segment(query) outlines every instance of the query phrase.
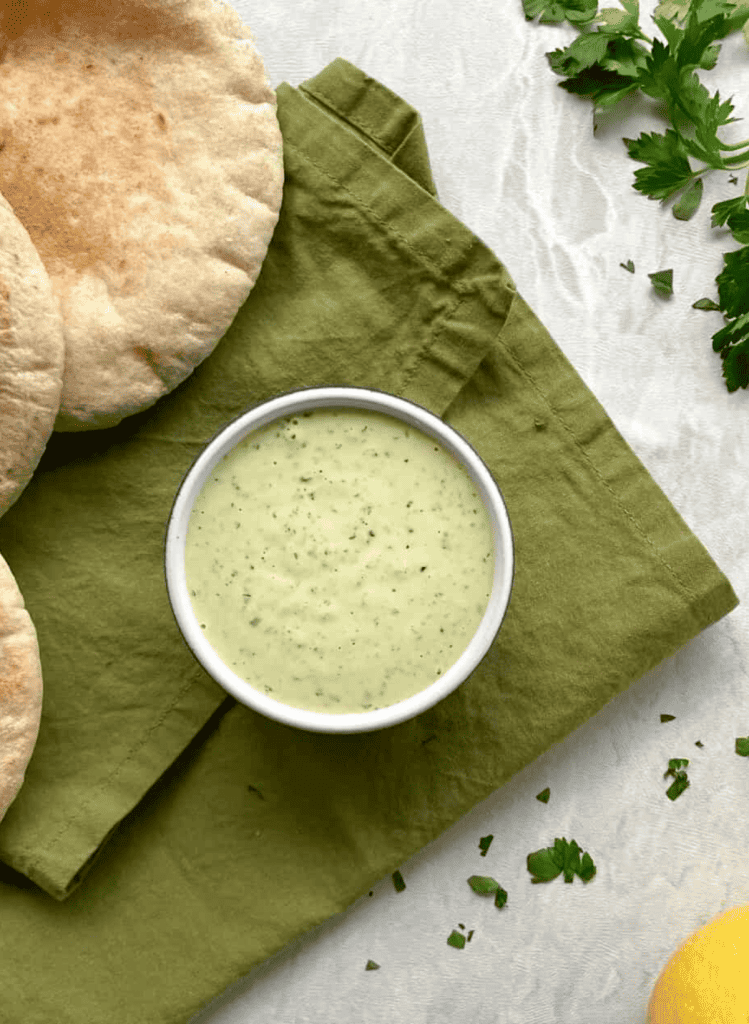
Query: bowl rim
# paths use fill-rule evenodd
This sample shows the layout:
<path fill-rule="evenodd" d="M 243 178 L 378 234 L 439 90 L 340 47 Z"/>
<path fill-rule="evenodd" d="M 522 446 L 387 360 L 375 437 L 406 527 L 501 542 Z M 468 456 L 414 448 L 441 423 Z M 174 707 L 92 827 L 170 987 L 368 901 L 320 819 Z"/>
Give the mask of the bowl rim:
<path fill-rule="evenodd" d="M 404 722 L 428 710 L 456 689 L 473 672 L 488 651 L 504 620 L 513 587 L 515 566 L 513 533 L 504 497 L 483 459 L 463 436 L 434 413 L 415 402 L 376 388 L 353 386 L 314 386 L 279 393 L 246 409 L 221 427 L 200 451 L 187 470 L 176 493 L 167 522 L 164 550 L 165 579 L 170 605 L 180 633 L 199 664 L 237 701 L 273 720 L 308 731 L 345 734 L 377 730 Z M 195 500 L 214 466 L 250 433 L 278 419 L 312 409 L 334 407 L 367 409 L 396 417 L 438 441 L 469 473 L 489 514 L 494 546 L 494 573 L 492 589 L 486 610 L 471 640 L 460 656 L 440 677 L 414 695 L 392 705 L 368 711 L 335 714 L 294 707 L 267 696 L 231 670 L 221 659 L 202 633 L 190 601 L 184 566 L 184 552 L 190 515 Z"/>

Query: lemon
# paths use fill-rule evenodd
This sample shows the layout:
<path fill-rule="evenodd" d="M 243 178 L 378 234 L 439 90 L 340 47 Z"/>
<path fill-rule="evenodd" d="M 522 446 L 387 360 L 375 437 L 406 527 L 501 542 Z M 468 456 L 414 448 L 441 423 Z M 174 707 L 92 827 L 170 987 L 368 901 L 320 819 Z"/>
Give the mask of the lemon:
<path fill-rule="evenodd" d="M 690 936 L 674 953 L 664 967 L 655 983 L 648 1006 L 647 1024 L 749 1024 L 749 906 L 744 905 L 722 912 Z"/>

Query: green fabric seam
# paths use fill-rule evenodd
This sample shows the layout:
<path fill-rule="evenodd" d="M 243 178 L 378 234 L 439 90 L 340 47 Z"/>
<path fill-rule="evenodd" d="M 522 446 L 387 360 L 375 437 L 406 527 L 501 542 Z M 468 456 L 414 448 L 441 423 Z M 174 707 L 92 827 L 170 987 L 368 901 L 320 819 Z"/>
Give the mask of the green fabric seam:
<path fill-rule="evenodd" d="M 475 292 L 474 288 L 455 281 L 437 264 L 421 251 L 413 246 L 409 240 L 385 221 L 363 200 L 344 184 L 334 177 L 323 167 L 312 158 L 308 152 L 291 142 L 285 141 L 286 148 L 293 150 L 308 163 L 315 167 L 318 172 L 328 179 L 335 188 L 348 194 L 356 207 L 367 211 L 372 221 L 379 225 L 385 234 L 402 245 L 423 266 L 438 277 L 440 281 L 454 291 L 464 295 L 469 295 Z M 422 188 L 395 165 L 389 165 L 417 188 Z"/>
<path fill-rule="evenodd" d="M 312 99 L 317 99 L 323 101 L 333 113 L 343 120 L 349 122 L 357 127 L 376 142 L 380 147 L 392 160 L 409 139 L 416 125 L 412 124 L 409 131 L 403 137 L 395 148 L 389 145 L 386 139 L 372 123 L 354 115 L 351 111 L 341 112 L 336 101 L 316 85 L 314 93 L 300 86 L 299 89 Z M 414 115 L 418 116 L 414 110 Z"/>
<path fill-rule="evenodd" d="M 469 295 L 458 293 L 456 300 L 449 309 L 442 316 L 439 330 L 433 331 L 420 349 L 415 353 L 408 366 L 401 375 L 401 390 L 405 392 L 430 352 L 436 344 L 441 334 L 445 333 L 445 323 L 451 319 Z"/>
<path fill-rule="evenodd" d="M 191 681 L 183 687 L 161 714 L 142 734 L 138 741 L 120 761 L 107 776 L 103 777 L 96 786 L 90 792 L 89 796 L 80 805 L 76 813 L 67 818 L 58 831 L 48 841 L 48 851 L 53 850 L 67 834 L 71 832 L 74 826 L 83 816 L 84 811 L 95 805 L 97 798 L 113 780 L 117 778 L 128 764 L 133 760 L 134 756 L 146 743 L 148 739 L 165 721 L 195 684 Z M 218 707 L 225 699 L 218 694 Z M 82 865 L 78 873 L 83 871 Z"/>
<path fill-rule="evenodd" d="M 465 300 L 478 293 L 475 288 L 455 281 L 427 256 L 411 244 L 409 240 L 384 220 L 367 204 L 344 184 L 335 178 L 306 152 L 294 144 L 287 141 L 285 145 L 312 165 L 338 189 L 346 192 L 351 198 L 356 207 L 367 211 L 372 221 L 376 223 L 387 236 L 402 244 L 421 265 L 425 266 L 456 294 L 456 300 L 442 316 L 442 331 L 446 320 L 452 318 Z M 401 376 L 401 387 L 404 392 L 417 372 L 421 363 L 435 344 L 439 337 L 439 330 L 431 333 L 423 345 L 413 356 L 409 367 Z M 505 314 L 505 321 L 509 315 L 514 299 L 514 295 Z"/>

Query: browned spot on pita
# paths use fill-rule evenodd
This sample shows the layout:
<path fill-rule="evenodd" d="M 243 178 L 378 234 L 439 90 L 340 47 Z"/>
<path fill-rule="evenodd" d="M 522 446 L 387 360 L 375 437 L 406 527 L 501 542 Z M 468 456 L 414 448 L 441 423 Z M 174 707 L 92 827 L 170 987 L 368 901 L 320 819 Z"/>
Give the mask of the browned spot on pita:
<path fill-rule="evenodd" d="M 31 236 L 51 277 L 96 268 L 114 289 L 130 292 L 138 278 L 135 247 L 127 244 L 122 227 L 129 210 L 123 209 L 122 196 L 126 193 L 135 204 L 151 199 L 169 204 L 172 197 L 165 183 L 164 169 L 170 159 L 167 119 L 160 110 L 154 110 L 153 86 L 143 56 L 118 63 L 107 56 L 106 43 L 141 38 L 155 52 L 160 37 L 168 37 L 173 50 L 177 38 L 180 50 L 199 53 L 208 47 L 203 24 L 184 22 L 182 4 L 149 7 L 140 0 L 60 0 L 50 2 L 12 0 L 0 13 L 0 188 Z M 5 78 L 13 80 L 13 94 L 6 99 Z M 29 118 L 22 111 L 46 109 L 46 113 Z M 171 31 L 176 17 L 180 22 L 179 34 Z M 123 267 L 123 249 L 129 265 Z"/>
<path fill-rule="evenodd" d="M 3 277 L 0 275 L 0 343 L 9 338 L 12 329 L 11 306 L 11 301 L 10 291 Z"/>
<path fill-rule="evenodd" d="M 26 228 L 51 276 L 105 266 L 116 272 L 109 280 L 128 290 L 128 274 L 123 271 L 123 257 L 132 271 L 137 260 L 137 247 L 127 241 L 123 226 L 129 211 L 123 207 L 123 194 L 128 195 L 130 205 L 151 201 L 169 202 L 170 194 L 165 182 L 164 167 L 169 161 L 167 128 L 155 122 L 150 82 L 141 68 L 136 75 L 117 75 L 102 60 L 92 67 L 89 83 L 74 75 L 71 83 L 67 68 L 54 61 L 49 52 L 14 71 L 14 99 L 18 100 L 20 90 L 25 101 L 18 105 L 3 96 L 2 81 L 8 65 L 0 66 L 0 133 L 4 144 L 0 153 L 0 188 Z M 49 115 L 27 119 L 20 111 L 48 107 Z M 113 123 L 111 110 L 118 110 L 117 124 Z M 106 133 L 108 145 L 102 145 L 102 133 Z"/>
<path fill-rule="evenodd" d="M 145 360 L 152 369 L 157 372 L 161 365 L 161 363 L 156 353 L 150 348 L 146 346 L 135 346 L 133 350 L 136 356 Z"/>
<path fill-rule="evenodd" d="M 43 0 L 7 0 L 0 14 L 0 59 L 18 38 L 38 32 L 50 31 L 56 34 L 76 25 L 81 35 L 96 38 L 106 37 L 116 42 L 127 40 L 143 40 L 150 43 L 166 37 L 174 45 L 173 25 L 176 17 L 180 23 L 179 46 L 189 52 L 206 52 L 209 46 L 204 27 L 198 23 L 184 26 L 183 3 L 166 3 L 149 7 L 135 0 Z"/>

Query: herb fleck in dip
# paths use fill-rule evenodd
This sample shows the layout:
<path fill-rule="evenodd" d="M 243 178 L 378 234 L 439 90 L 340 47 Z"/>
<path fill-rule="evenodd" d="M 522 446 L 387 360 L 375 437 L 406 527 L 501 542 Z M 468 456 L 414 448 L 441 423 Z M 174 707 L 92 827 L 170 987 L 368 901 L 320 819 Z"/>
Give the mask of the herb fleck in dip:
<path fill-rule="evenodd" d="M 493 575 L 493 543 L 488 513 L 465 469 L 438 442 L 394 417 L 367 409 L 325 408 L 282 418 L 250 434 L 217 464 L 196 500 L 190 520 L 185 553 L 188 586 L 194 610 L 207 639 L 225 663 L 257 689 L 290 706 L 335 713 L 359 712 L 393 704 L 426 688 L 455 662 L 474 635 L 489 600 Z"/>

